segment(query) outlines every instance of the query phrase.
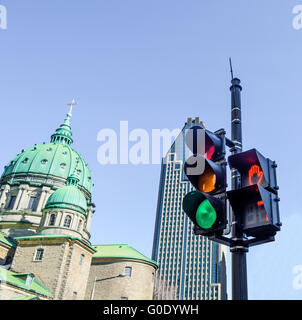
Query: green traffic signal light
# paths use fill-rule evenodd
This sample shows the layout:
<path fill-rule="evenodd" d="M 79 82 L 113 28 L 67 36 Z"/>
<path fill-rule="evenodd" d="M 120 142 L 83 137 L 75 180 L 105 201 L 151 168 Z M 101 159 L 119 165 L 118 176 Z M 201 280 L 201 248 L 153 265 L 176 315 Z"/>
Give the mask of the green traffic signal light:
<path fill-rule="evenodd" d="M 196 213 L 196 219 L 198 226 L 204 229 L 210 229 L 213 225 L 215 222 L 217 218 L 217 215 L 215 210 L 209 201 L 209 200 L 205 199 L 198 207 Z"/>
<path fill-rule="evenodd" d="M 223 201 L 212 196 L 201 192 L 197 190 L 189 192 L 184 198 L 183 201 L 183 209 L 193 223 L 197 226 L 202 230 L 204 230 L 204 234 L 209 234 L 215 230 L 219 230 L 222 232 L 225 227 L 226 223 L 225 213 L 225 209 Z"/>

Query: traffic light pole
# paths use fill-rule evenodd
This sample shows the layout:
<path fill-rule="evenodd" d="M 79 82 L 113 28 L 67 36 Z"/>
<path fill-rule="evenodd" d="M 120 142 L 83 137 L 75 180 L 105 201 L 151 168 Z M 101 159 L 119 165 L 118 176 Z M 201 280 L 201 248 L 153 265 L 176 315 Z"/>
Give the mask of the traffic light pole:
<path fill-rule="evenodd" d="M 248 300 L 247 273 L 247 253 L 250 247 L 274 241 L 274 237 L 281 227 L 278 203 L 278 189 L 276 177 L 276 163 L 258 152 L 255 148 L 242 153 L 241 93 L 242 89 L 239 78 L 234 78 L 231 65 L 232 78 L 230 90 L 231 94 L 231 139 L 226 138 L 224 129 L 211 132 L 200 125 L 194 125 L 186 135 L 186 144 L 193 154 L 186 161 L 184 165 L 184 172 L 190 182 L 196 190 L 190 192 L 183 198 L 183 209 L 194 225 L 194 234 L 204 236 L 213 241 L 230 247 L 232 258 L 232 300 Z M 231 180 L 231 190 L 227 191 L 226 167 L 228 162 L 232 175 Z M 201 152 L 197 138 L 199 133 L 204 133 L 204 150 Z M 198 168 L 198 161 L 204 161 L 204 170 L 198 173 L 189 171 L 193 168 Z M 232 155 L 228 157 L 227 163 L 225 157 L 225 147 L 228 147 Z M 226 211 L 227 202 L 232 209 Z M 231 237 L 225 237 L 231 233 Z"/>
<path fill-rule="evenodd" d="M 230 249 L 232 256 L 232 300 L 248 300 L 247 279 L 247 273 L 246 254 L 248 250 L 243 232 L 241 226 L 240 216 L 232 214 L 232 235 Z M 242 134 L 241 111 L 241 92 L 242 88 L 240 85 L 240 80 L 232 76 L 232 86 L 230 87 L 232 98 L 232 127 L 231 125 L 233 146 L 231 149 L 232 154 L 242 152 Z M 240 189 L 240 174 L 236 169 L 232 169 L 232 190 Z"/>

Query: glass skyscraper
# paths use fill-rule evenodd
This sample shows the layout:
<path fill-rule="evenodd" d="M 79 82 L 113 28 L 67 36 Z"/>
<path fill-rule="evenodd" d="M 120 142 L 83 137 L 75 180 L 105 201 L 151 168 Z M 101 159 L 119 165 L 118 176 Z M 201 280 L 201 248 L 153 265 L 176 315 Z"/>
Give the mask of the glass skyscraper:
<path fill-rule="evenodd" d="M 159 265 L 158 276 L 163 288 L 169 292 L 168 296 L 162 293 L 161 298 L 185 300 L 222 300 L 227 299 L 226 288 L 226 254 L 225 247 L 202 236 L 195 236 L 193 232 L 193 224 L 182 209 L 182 201 L 184 196 L 195 188 L 190 183 L 184 173 L 183 166 L 185 161 L 189 155 L 189 151 L 185 144 L 185 131 L 196 124 L 201 124 L 198 117 L 194 119 L 189 118 L 181 132 L 175 140 L 171 147 L 162 161 L 154 237 L 152 257 Z"/>

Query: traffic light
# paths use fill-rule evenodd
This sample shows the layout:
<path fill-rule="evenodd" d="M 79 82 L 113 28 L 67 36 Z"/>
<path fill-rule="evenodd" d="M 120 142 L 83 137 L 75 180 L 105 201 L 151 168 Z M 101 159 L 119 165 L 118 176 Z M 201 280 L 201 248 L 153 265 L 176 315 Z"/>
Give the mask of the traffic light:
<path fill-rule="evenodd" d="M 216 234 L 222 234 L 227 224 L 226 213 L 226 173 L 225 150 L 225 133 L 223 130 L 219 132 L 213 133 L 199 126 L 194 126 L 186 132 L 186 144 L 193 154 L 185 161 L 184 170 L 187 177 L 196 190 L 188 193 L 183 200 L 183 209 L 194 224 L 194 228 L 195 234 L 199 234 L 209 236 Z"/>
<path fill-rule="evenodd" d="M 255 149 L 252 149 L 247 151 L 232 155 L 228 159 L 229 164 L 231 169 L 236 169 L 240 173 L 241 179 L 241 188 L 227 192 L 228 198 L 232 207 L 234 214 L 240 217 L 243 232 L 248 236 L 252 236 L 258 238 L 264 238 L 268 236 L 274 236 L 281 226 L 279 214 L 278 197 L 278 188 L 276 178 L 276 163 L 265 157 Z"/>

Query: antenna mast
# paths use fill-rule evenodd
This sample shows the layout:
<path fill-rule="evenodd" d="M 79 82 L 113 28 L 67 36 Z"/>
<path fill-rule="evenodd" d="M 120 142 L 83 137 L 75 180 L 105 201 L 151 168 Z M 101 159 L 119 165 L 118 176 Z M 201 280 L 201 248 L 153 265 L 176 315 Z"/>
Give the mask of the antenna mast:
<path fill-rule="evenodd" d="M 233 74 L 232 62 L 231 57 L 229 58 L 230 68 L 232 80 L 234 79 Z"/>

